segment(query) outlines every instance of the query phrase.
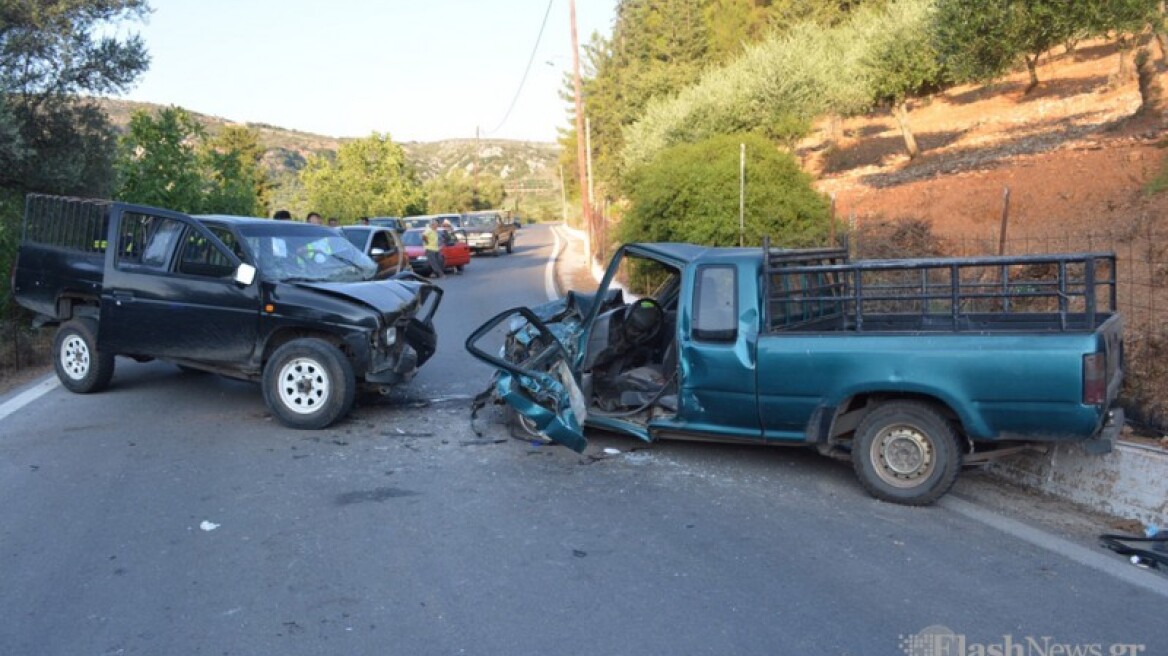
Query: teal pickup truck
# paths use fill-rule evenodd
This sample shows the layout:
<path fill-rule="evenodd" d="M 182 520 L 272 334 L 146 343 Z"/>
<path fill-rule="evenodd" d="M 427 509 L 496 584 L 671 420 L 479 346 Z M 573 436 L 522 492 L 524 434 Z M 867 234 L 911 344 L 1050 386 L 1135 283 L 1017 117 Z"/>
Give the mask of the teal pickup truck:
<path fill-rule="evenodd" d="M 595 295 L 572 293 L 548 305 L 504 311 L 473 332 L 465 344 L 471 354 L 497 368 L 492 395 L 506 407 L 513 431 L 532 439 L 548 439 L 583 452 L 587 425 L 650 441 L 661 438 L 816 447 L 824 455 L 850 459 L 861 484 L 878 499 L 913 505 L 930 504 L 949 490 L 963 465 L 981 462 L 1012 447 L 1037 442 L 1081 441 L 1089 452 L 1108 452 L 1123 423 L 1123 411 L 1114 406 L 1123 377 L 1122 317 L 1116 310 L 1116 262 L 1113 253 L 1085 253 L 1036 256 L 852 261 L 839 249 L 712 248 L 687 244 L 630 244 L 618 249 Z M 501 336 L 503 347 L 492 354 L 484 344 Z"/>

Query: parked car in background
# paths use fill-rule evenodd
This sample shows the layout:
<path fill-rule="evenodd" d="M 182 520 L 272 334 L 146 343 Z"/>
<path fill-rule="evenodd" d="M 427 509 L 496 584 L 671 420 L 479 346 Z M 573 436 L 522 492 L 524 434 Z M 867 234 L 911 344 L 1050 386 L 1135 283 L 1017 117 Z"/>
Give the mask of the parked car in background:
<path fill-rule="evenodd" d="M 507 253 L 513 252 L 515 233 L 515 225 L 506 218 L 503 213 L 496 211 L 481 211 L 468 213 L 463 216 L 463 228 L 467 234 L 468 244 L 474 253 L 489 252 L 494 255 L 498 255 L 501 248 L 505 248 Z"/>
<path fill-rule="evenodd" d="M 421 215 L 406 217 L 402 220 L 407 229 L 427 227 L 433 220 L 437 219 L 443 225 L 448 222 L 452 228 L 457 229 L 462 227 L 462 215 L 455 213 L 443 213 L 441 214 Z"/>
<path fill-rule="evenodd" d="M 375 263 L 379 267 L 374 279 L 389 278 L 403 271 L 410 270 L 410 264 L 398 234 L 393 228 L 373 225 L 365 226 L 343 226 L 341 230 L 346 239 Z"/>
<path fill-rule="evenodd" d="M 439 229 L 438 232 L 444 264 L 446 270 L 454 269 L 460 272 L 470 263 L 471 253 L 464 232 Z M 433 273 L 430 269 L 426 256 L 422 236 L 425 229 L 419 228 L 413 228 L 402 234 L 402 241 L 405 246 L 408 258 L 414 271 L 427 276 Z"/>
<path fill-rule="evenodd" d="M 405 231 L 407 227 L 402 218 L 398 217 L 370 217 L 368 221 L 368 225 L 375 226 L 388 227 L 394 230 L 399 234 Z"/>

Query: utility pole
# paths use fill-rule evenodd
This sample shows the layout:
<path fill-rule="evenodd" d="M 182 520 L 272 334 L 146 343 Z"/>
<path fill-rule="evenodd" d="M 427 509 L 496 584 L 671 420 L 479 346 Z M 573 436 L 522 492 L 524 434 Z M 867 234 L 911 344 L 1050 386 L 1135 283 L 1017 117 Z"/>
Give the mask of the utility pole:
<path fill-rule="evenodd" d="M 592 217 L 591 204 L 584 186 L 587 181 L 584 120 L 579 58 L 579 52 L 575 5 L 575 0 L 569 0 L 575 105 L 577 159 L 583 217 L 586 222 L 586 250 L 591 263 L 592 251 L 593 221 Z"/>
<path fill-rule="evenodd" d="M 566 197 L 566 190 L 564 176 L 563 165 L 561 164 L 559 168 L 561 186 L 562 216 L 565 225 L 567 224 L 568 216 L 568 207 Z"/>
<path fill-rule="evenodd" d="M 473 172 L 472 191 L 472 210 L 476 211 L 480 209 L 478 206 L 479 202 L 478 184 L 480 141 L 480 127 L 476 125 L 475 147 L 474 158 L 472 168 Z"/>
<path fill-rule="evenodd" d="M 594 186 L 593 182 L 592 159 L 590 118 L 585 116 L 585 135 L 586 157 L 586 164 L 588 199 L 590 207 L 595 207 Z"/>
<path fill-rule="evenodd" d="M 740 143 L 740 199 L 739 208 L 740 230 L 740 247 L 744 246 L 745 233 L 744 222 L 745 175 L 746 148 L 744 143 Z"/>

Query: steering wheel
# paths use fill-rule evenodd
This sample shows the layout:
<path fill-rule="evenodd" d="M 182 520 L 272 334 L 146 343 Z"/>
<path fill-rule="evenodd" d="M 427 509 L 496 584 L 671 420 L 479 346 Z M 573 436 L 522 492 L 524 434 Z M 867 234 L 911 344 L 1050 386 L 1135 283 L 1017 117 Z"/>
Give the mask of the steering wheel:
<path fill-rule="evenodd" d="M 664 322 L 664 312 L 659 303 L 653 298 L 647 297 L 631 302 L 625 309 L 622 324 L 623 335 L 628 342 L 635 344 L 646 344 L 658 335 Z"/>

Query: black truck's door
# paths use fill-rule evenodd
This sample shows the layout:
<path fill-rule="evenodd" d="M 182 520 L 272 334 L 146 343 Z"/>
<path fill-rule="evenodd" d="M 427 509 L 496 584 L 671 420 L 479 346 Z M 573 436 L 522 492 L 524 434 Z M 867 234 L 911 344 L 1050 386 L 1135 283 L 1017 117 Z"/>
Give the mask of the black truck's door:
<path fill-rule="evenodd" d="M 99 335 L 99 347 L 118 354 L 197 360 L 212 363 L 246 363 L 255 347 L 260 306 L 259 284 L 241 285 L 232 278 L 241 258 L 209 229 L 183 214 L 130 206 L 115 219 L 120 238 L 116 249 L 109 248 L 102 296 Z"/>

